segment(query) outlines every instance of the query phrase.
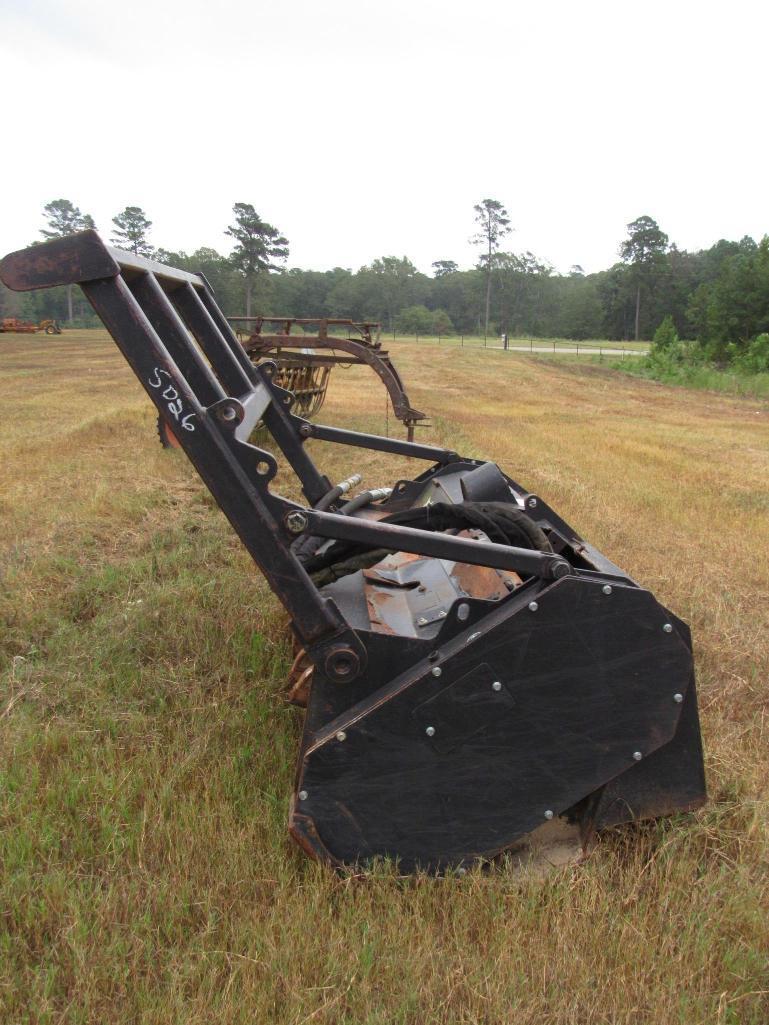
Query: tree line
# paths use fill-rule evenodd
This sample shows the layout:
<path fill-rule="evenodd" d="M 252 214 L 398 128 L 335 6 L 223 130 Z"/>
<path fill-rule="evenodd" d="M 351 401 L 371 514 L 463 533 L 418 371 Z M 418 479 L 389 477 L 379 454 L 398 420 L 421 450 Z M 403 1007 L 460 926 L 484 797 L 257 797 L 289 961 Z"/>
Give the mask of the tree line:
<path fill-rule="evenodd" d="M 355 270 L 338 266 L 326 272 L 285 267 L 290 244 L 276 227 L 262 219 L 251 204 L 236 203 L 226 233 L 234 242 L 228 255 L 206 247 L 190 253 L 155 247 L 150 239 L 152 223 L 139 206 L 128 206 L 113 218 L 108 239 L 116 246 L 187 270 L 204 272 L 227 315 L 329 316 L 381 322 L 386 332 L 422 335 L 454 333 L 569 338 L 650 339 L 667 317 L 678 338 L 694 340 L 707 357 L 725 363 L 746 350 L 757 336 L 769 331 L 769 239 L 720 240 L 708 249 L 691 252 L 678 248 L 650 215 L 641 216 L 626 226 L 626 234 L 618 246 L 618 261 L 607 270 L 586 274 L 579 265 L 562 275 L 529 251 L 516 252 L 502 247 L 514 229 L 507 209 L 496 199 L 483 199 L 473 210 L 476 232 L 469 240 L 479 248 L 476 266 L 466 270 L 450 259 L 435 259 L 430 276 L 419 271 L 407 256 L 384 255 Z M 68 289 L 12 297 L 5 289 L 0 296 L 5 316 L 15 303 L 13 314 L 85 322 L 89 307 Z M 45 205 L 42 238 L 60 237 L 96 225 L 69 200 L 59 199 Z"/>

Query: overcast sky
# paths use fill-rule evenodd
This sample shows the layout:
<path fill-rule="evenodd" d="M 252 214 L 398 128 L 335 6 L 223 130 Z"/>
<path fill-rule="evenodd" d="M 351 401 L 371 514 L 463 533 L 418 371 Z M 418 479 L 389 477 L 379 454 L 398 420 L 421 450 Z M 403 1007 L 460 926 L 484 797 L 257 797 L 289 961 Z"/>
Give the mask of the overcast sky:
<path fill-rule="evenodd" d="M 133 1 L 128 5 L 91 0 L 0 0 L 1 172 L 0 250 L 6 253 L 39 237 L 44 203 L 61 196 L 73 200 L 108 235 L 112 216 L 127 205 L 140 205 L 152 221 L 151 242 L 168 249 L 231 248 L 224 233 L 235 201 L 249 202 L 290 239 L 290 266 L 355 268 L 383 254 L 407 255 L 427 273 L 433 260 L 450 259 L 472 267 L 473 205 L 487 196 L 504 202 L 516 229 L 506 248 L 531 251 L 563 272 L 576 262 L 591 272 L 613 264 L 627 222 L 649 213 L 680 247 L 690 249 L 769 231 L 767 5 L 759 2 L 515 2 L 511 0 L 305 0 Z"/>

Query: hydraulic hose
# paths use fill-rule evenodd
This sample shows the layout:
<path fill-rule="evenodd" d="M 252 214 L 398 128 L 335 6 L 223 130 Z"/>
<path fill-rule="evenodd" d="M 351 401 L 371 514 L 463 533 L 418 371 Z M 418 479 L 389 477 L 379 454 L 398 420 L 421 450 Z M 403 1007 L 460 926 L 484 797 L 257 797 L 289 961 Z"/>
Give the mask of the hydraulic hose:
<path fill-rule="evenodd" d="M 359 509 L 373 502 L 389 497 L 393 489 L 389 487 L 373 489 L 360 493 L 341 507 L 339 513 L 345 515 L 349 515 Z M 301 543 L 294 548 L 294 554 L 300 558 L 307 559 L 314 555 L 318 548 L 324 543 L 324 539 L 310 535 L 300 539 Z M 318 503 L 315 508 L 320 508 Z M 325 496 L 320 501 L 325 500 Z"/>

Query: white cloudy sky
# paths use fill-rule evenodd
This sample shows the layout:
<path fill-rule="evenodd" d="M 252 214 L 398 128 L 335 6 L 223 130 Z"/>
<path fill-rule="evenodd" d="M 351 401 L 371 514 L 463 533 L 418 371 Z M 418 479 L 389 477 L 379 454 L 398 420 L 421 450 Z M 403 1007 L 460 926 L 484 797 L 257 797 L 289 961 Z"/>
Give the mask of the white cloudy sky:
<path fill-rule="evenodd" d="M 0 0 L 1 169 L 0 250 L 15 249 L 38 236 L 45 201 L 69 197 L 108 232 L 111 217 L 126 205 L 140 205 L 154 222 L 151 241 L 168 249 L 230 248 L 224 232 L 234 201 L 250 202 L 290 238 L 292 267 L 355 267 L 383 254 L 407 254 L 426 272 L 437 258 L 472 266 L 472 205 L 488 196 L 506 204 L 516 229 L 508 247 L 531 250 L 563 271 L 576 262 L 593 271 L 612 264 L 627 221 L 648 212 L 682 248 L 703 248 L 719 238 L 769 232 L 767 6 L 763 3 L 670 0 L 522 3 L 515 0 L 218 0 L 134 0 L 129 5 L 93 0 Z"/>

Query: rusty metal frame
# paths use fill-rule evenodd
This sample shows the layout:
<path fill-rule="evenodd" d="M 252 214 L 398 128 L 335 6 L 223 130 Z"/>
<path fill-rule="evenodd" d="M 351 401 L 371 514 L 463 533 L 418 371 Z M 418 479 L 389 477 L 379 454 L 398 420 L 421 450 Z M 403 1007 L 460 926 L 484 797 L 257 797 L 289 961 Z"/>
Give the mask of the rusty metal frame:
<path fill-rule="evenodd" d="M 345 364 L 367 365 L 377 374 L 387 390 L 395 416 L 406 425 L 408 440 L 413 440 L 415 429 L 428 416 L 411 405 L 402 380 L 387 351 L 382 348 L 379 338 L 380 324 L 373 322 L 356 322 L 351 320 L 334 318 L 295 318 L 258 316 L 253 318 L 241 317 L 228 317 L 229 323 L 235 327 L 241 323 L 254 324 L 254 328 L 241 343 L 252 358 L 263 359 L 274 358 L 280 362 L 285 361 L 284 350 L 294 351 L 307 349 L 346 353 L 344 357 L 302 351 L 302 363 L 319 366 Z M 306 335 L 290 334 L 294 325 L 302 327 L 316 326 L 317 331 Z M 348 337 L 328 332 L 329 327 L 347 329 Z M 283 330 L 267 333 L 263 330 L 266 325 L 279 325 Z M 358 336 L 354 338 L 349 337 L 350 332 Z"/>

